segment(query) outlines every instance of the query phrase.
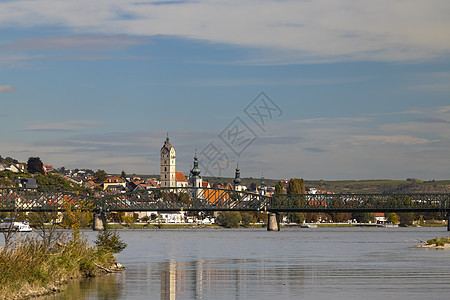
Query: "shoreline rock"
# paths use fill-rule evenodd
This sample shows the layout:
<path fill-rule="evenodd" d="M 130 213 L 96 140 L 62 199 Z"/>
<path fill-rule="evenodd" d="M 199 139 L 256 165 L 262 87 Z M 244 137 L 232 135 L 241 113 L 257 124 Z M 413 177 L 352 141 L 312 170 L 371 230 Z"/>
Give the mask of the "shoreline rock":
<path fill-rule="evenodd" d="M 426 244 L 424 245 L 418 245 L 413 247 L 416 248 L 424 248 L 431 249 L 446 250 L 450 250 L 450 244 L 446 244 L 443 246 L 438 246 L 435 244 L 430 245 Z"/>

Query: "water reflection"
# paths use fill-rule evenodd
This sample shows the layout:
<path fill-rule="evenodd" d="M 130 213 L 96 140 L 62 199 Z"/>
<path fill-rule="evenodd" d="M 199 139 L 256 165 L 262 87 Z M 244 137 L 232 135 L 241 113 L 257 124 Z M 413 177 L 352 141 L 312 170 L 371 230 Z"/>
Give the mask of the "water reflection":
<path fill-rule="evenodd" d="M 126 271 L 103 277 L 73 282 L 63 294 L 41 299 L 298 299 L 333 300 L 362 299 L 370 300 L 387 299 L 446 299 L 450 291 L 450 270 L 449 265 L 450 251 L 433 251 L 411 248 L 417 242 L 411 242 L 416 238 L 427 239 L 443 234 L 437 229 L 406 229 L 386 230 L 358 228 L 302 230 L 287 230 L 276 233 L 256 230 L 248 231 L 207 230 L 193 231 L 125 231 L 121 233 L 129 246 L 117 259 L 127 267 Z"/>
<path fill-rule="evenodd" d="M 141 281 L 140 284 L 150 285 L 149 290 L 153 290 L 159 281 L 160 300 L 187 299 L 210 299 L 215 296 L 222 295 L 238 299 L 245 298 L 244 295 L 251 295 L 253 290 L 260 292 L 267 288 L 266 293 L 276 293 L 277 287 L 293 289 L 295 295 L 300 292 L 304 283 L 305 270 L 296 266 L 287 266 L 275 261 L 271 261 L 244 259 L 196 261 L 181 262 L 172 261 L 157 263 L 150 269 L 140 266 L 128 270 L 126 275 L 131 277 L 135 280 Z"/>
<path fill-rule="evenodd" d="M 275 295 L 286 294 L 286 289 L 290 290 L 291 295 L 301 293 L 304 284 L 305 270 L 296 266 L 280 265 L 280 262 L 265 260 L 239 259 L 222 259 L 224 260 L 194 261 L 181 262 L 171 261 L 147 264 L 138 264 L 130 266 L 125 272 L 107 275 L 102 277 L 86 279 L 70 282 L 63 293 L 35 298 L 41 300 L 88 299 L 151 299 L 171 300 L 178 299 L 211 299 L 219 296 L 236 299 L 247 299 L 256 294 Z"/>
<path fill-rule="evenodd" d="M 40 300 L 53 300 L 82 299 L 80 300 L 89 299 L 99 299 L 110 300 L 123 299 L 123 294 L 124 290 L 123 285 L 124 273 L 119 273 L 115 274 L 109 274 L 104 276 L 92 278 L 88 278 L 70 281 L 62 293 L 34 298 Z"/>

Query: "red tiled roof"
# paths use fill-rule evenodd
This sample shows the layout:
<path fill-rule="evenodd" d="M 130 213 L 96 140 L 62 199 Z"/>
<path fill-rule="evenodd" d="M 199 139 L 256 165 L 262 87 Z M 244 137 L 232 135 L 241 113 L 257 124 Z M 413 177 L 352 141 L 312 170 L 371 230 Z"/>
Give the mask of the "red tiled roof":
<path fill-rule="evenodd" d="M 107 178 L 104 182 L 105 183 L 124 183 L 124 180 L 122 178 L 118 177 L 111 177 Z"/>
<path fill-rule="evenodd" d="M 175 178 L 177 182 L 187 182 L 187 180 L 183 174 L 182 172 L 175 172 Z"/>

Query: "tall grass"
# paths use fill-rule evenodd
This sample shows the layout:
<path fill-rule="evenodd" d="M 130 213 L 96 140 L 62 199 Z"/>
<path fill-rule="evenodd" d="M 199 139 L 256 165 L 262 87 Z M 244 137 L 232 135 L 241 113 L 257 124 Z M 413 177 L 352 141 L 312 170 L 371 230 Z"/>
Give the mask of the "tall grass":
<path fill-rule="evenodd" d="M 0 299 L 8 299 L 24 297 L 48 292 L 56 289 L 68 280 L 74 278 L 95 276 L 103 273 L 115 263 L 115 259 L 111 251 L 90 246 L 86 238 L 79 231 L 75 231 L 70 235 L 68 235 L 51 244 L 41 239 L 29 237 L 24 238 L 20 238 L 0 249 Z"/>

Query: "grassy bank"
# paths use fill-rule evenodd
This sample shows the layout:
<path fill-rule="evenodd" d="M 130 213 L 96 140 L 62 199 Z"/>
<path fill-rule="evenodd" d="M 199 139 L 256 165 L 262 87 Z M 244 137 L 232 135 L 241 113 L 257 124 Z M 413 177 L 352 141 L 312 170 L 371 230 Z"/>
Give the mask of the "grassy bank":
<path fill-rule="evenodd" d="M 24 238 L 18 238 L 0 249 L 0 299 L 22 299 L 40 295 L 52 293 L 59 290 L 68 280 L 76 278 L 97 276 L 112 271 L 116 266 L 116 261 L 112 249 L 106 247 L 99 242 L 95 247 L 90 246 L 86 238 L 78 230 L 51 243 L 41 239 L 28 237 Z"/>

